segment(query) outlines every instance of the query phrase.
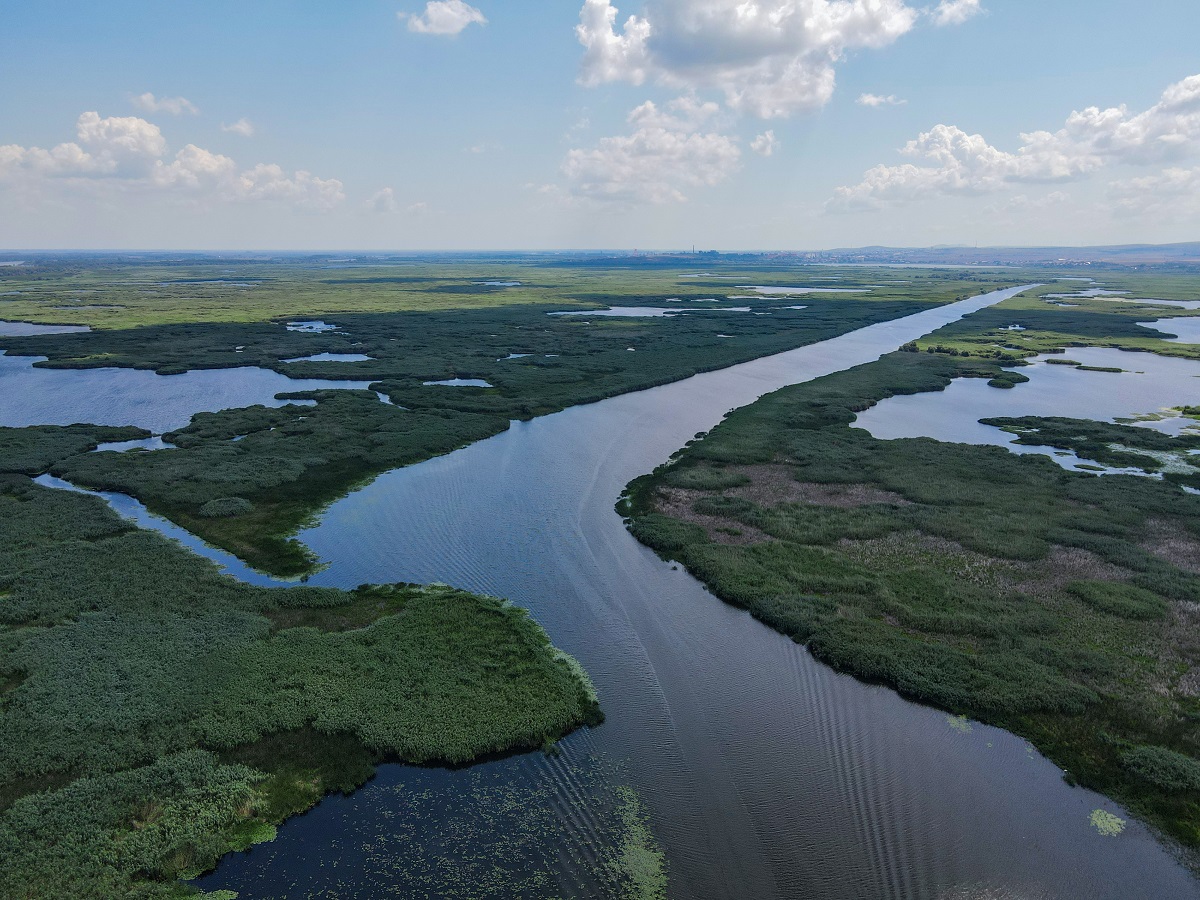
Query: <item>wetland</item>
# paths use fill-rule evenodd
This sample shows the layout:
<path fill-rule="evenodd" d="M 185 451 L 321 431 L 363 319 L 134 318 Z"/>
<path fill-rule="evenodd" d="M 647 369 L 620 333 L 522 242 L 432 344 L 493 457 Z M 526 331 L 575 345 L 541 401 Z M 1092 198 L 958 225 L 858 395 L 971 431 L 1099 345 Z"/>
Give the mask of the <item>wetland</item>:
<path fill-rule="evenodd" d="M 1056 423 L 1075 409 L 994 409 L 991 428 L 1054 449 L 1024 457 L 999 448 L 879 439 L 849 426 L 854 414 L 891 395 L 971 382 L 993 395 L 1040 391 L 1039 375 L 1006 391 L 983 383 L 1039 367 L 1074 378 L 1126 377 L 1025 362 L 1065 346 L 1074 358 L 1120 346 L 1191 366 L 1189 350 L 1137 325 L 1145 310 L 1096 296 L 1069 311 L 1026 286 L 1046 273 L 906 270 L 906 282 L 887 289 L 878 270 L 845 270 L 838 287 L 865 293 L 805 296 L 806 309 L 789 309 L 788 286 L 816 280 L 797 271 L 741 268 L 680 280 L 680 272 L 461 261 L 354 271 L 228 262 L 65 270 L 40 260 L 13 270 L 13 317 L 93 330 L 4 337 L 23 397 L 28 386 L 71 385 L 74 378 L 115 377 L 89 406 L 70 407 L 70 390 L 35 390 L 0 434 L 7 504 L 1 726 L 7 743 L 1 839 L 21 865 L 14 869 L 85 897 L 135 883 L 148 896 L 235 891 L 242 897 L 386 892 L 502 896 L 941 897 L 958 890 L 1040 896 L 1195 896 L 1197 883 L 1161 842 L 1192 843 L 1195 749 L 1188 724 L 1194 575 L 1187 568 L 1198 500 L 1183 491 L 1193 476 L 1162 464 L 1194 446 L 1184 427 L 1176 435 L 1110 420 L 1194 405 L 1200 397 L 1159 395 L 1104 415 L 1105 428 L 1084 436 L 1079 425 Z M 547 313 L 708 299 L 733 284 L 779 285 L 749 309 L 761 315 L 551 318 Z M 228 398 L 192 389 L 136 405 L 118 380 L 187 385 L 196 375 L 264 372 Z M 58 292 L 103 285 L 120 309 L 80 309 L 64 323 Z M 1136 467 L 1157 479 L 1069 473 L 1044 454 Z M 1156 276 L 1137 296 L 1189 297 L 1189 286 Z M 622 512 L 612 510 L 625 485 L 672 458 L 668 467 L 636 482 Z M 72 734 L 80 708 L 113 710 Z M 1012 484 L 1003 492 L 977 485 L 978 470 Z M 153 282 L 156 301 L 116 282 Z M 464 860 L 457 873 L 436 865 L 446 854 Z M 1063 620 L 1088 623 L 1065 642 Z M 1038 852 L 1024 853 L 1024 835 L 1037 834 Z"/>

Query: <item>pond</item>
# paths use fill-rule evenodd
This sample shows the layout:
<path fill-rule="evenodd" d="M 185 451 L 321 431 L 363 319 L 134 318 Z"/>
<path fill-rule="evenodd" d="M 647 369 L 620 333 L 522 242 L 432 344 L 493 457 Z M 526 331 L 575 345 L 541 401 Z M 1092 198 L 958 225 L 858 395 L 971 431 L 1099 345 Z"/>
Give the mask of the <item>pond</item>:
<path fill-rule="evenodd" d="M 308 362 L 356 362 L 369 361 L 374 358 L 363 354 L 333 353 L 321 353 L 312 355 L 281 360 L 286 363 Z"/>
<path fill-rule="evenodd" d="M 89 326 L 67 325 L 44 325 L 21 322 L 0 321 L 0 337 L 46 335 L 87 332 L 91 330 Z"/>
<path fill-rule="evenodd" d="M 119 426 L 134 425 L 160 435 L 186 426 L 194 413 L 257 405 L 281 407 L 290 401 L 275 399 L 281 393 L 345 389 L 369 389 L 370 382 L 317 379 L 291 379 L 273 371 L 255 367 L 191 371 L 180 375 L 161 376 L 149 371 L 117 368 L 83 369 L 39 368 L 32 364 L 40 357 L 15 357 L 1 355 L 0 366 L 0 426 L 17 427 L 38 424 L 63 425 L 85 423 Z"/>
<path fill-rule="evenodd" d="M 980 423 L 978 419 L 998 417 L 1061 416 L 1107 421 L 1129 420 L 1144 416 L 1158 416 L 1176 407 L 1200 403 L 1200 362 L 1103 348 L 1070 348 L 1069 358 L 1088 366 L 1118 369 L 1122 372 L 1095 372 L 1050 362 L 1063 356 L 1039 357 L 1017 371 L 1031 379 L 1008 390 L 992 388 L 982 379 L 957 378 L 945 390 L 890 398 L 859 414 L 855 425 L 882 439 L 928 437 L 950 442 L 1003 446 L 1017 454 L 1039 453 L 1048 455 L 1065 468 L 1078 469 L 1083 460 L 1048 448 L 1014 444 L 1015 436 L 998 428 Z M 1163 418 L 1147 419 L 1134 423 L 1175 435 L 1197 422 L 1170 412 Z M 1110 470 L 1141 475 L 1141 470 Z"/>
<path fill-rule="evenodd" d="M 470 387 L 491 388 L 495 386 L 483 379 L 474 379 L 454 378 L 445 380 L 423 382 L 424 386 Z"/>
<path fill-rule="evenodd" d="M 802 287 L 754 286 L 748 285 L 740 285 L 739 289 L 756 291 L 760 295 L 768 296 L 775 295 L 794 295 L 815 293 L 830 294 L 865 294 L 871 292 L 869 288 Z"/>

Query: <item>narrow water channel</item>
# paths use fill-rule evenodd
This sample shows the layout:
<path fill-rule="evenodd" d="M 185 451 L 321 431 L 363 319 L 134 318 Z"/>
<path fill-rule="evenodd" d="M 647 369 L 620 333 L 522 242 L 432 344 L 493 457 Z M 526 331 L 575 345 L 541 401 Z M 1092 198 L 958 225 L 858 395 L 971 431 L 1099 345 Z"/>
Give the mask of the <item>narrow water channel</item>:
<path fill-rule="evenodd" d="M 527 755 L 454 772 L 385 765 L 372 783 L 349 797 L 333 797 L 281 828 L 276 840 L 227 859 L 201 886 L 239 891 L 241 898 L 428 896 L 599 896 L 576 862 L 594 849 L 598 827 L 578 798 L 597 771 L 635 787 L 667 856 L 671 896 L 682 898 L 932 898 L 1048 899 L 1200 898 L 1200 885 L 1135 821 L 1116 837 L 1102 836 L 1088 824 L 1093 809 L 1130 817 L 1099 795 L 1066 786 L 1060 771 L 1011 735 L 904 701 L 891 691 L 836 674 L 790 641 L 714 598 L 686 572 L 659 559 L 630 536 L 612 507 L 627 482 L 659 465 L 696 433 L 710 428 L 728 411 L 773 390 L 866 362 L 961 316 L 1019 293 L 1013 288 L 879 325 L 794 351 L 534 420 L 455 453 L 390 473 L 333 505 L 301 538 L 329 565 L 311 583 L 351 587 L 364 582 L 435 581 L 506 597 L 531 610 L 556 644 L 579 658 L 598 685 L 608 722 L 565 740 L 561 757 Z M 480 777 L 536 797 L 553 824 L 538 831 L 548 859 L 561 859 L 548 887 L 509 893 L 477 884 L 467 895 L 435 884 L 468 864 L 443 843 L 467 819 L 491 823 L 495 794 L 472 792 Z M 405 873 L 417 858 L 431 874 L 419 893 Z"/>

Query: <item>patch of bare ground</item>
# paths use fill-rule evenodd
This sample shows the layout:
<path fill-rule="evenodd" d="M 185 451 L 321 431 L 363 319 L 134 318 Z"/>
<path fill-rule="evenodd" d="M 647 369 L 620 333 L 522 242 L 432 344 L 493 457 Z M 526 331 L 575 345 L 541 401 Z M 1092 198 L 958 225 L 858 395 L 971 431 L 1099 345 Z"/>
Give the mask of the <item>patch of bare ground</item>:
<path fill-rule="evenodd" d="M 909 501 L 899 494 L 864 484 L 822 484 L 797 481 L 792 467 L 784 464 L 760 464 L 755 465 L 731 467 L 728 471 L 748 477 L 751 483 L 724 491 L 725 495 L 746 499 L 763 506 L 774 506 L 786 503 L 807 503 L 816 505 L 849 508 L 879 504 L 910 505 Z"/>
<path fill-rule="evenodd" d="M 1200 697 L 1200 602 L 1173 602 L 1167 619 L 1166 631 L 1167 659 L 1176 665 L 1176 671 L 1183 671 L 1174 686 L 1175 692 L 1184 697 Z"/>
<path fill-rule="evenodd" d="M 1182 570 L 1194 574 L 1200 575 L 1200 540 L 1181 532 L 1180 528 L 1164 520 L 1151 519 L 1146 522 L 1147 538 L 1142 546 L 1147 551 Z"/>
<path fill-rule="evenodd" d="M 1008 589 L 1024 573 L 1025 565 L 1011 561 L 1001 560 L 967 549 L 957 542 L 915 531 L 907 531 L 867 540 L 841 539 L 837 548 L 859 563 L 873 569 L 885 569 L 927 567 L 940 569 L 970 583 Z"/>
<path fill-rule="evenodd" d="M 697 513 L 692 506 L 698 500 L 713 496 L 708 492 L 663 486 L 655 495 L 655 510 L 666 516 L 700 526 L 714 543 L 733 546 L 756 544 L 771 540 L 770 536 L 760 530 L 728 518 Z"/>
<path fill-rule="evenodd" d="M 1089 551 L 1078 548 L 1054 546 L 1043 560 L 1024 565 L 1026 576 L 1013 584 L 1015 589 L 1035 598 L 1043 600 L 1062 593 L 1066 586 L 1073 581 L 1088 580 L 1115 582 L 1127 582 L 1132 575 L 1129 571 L 1108 563 Z"/>

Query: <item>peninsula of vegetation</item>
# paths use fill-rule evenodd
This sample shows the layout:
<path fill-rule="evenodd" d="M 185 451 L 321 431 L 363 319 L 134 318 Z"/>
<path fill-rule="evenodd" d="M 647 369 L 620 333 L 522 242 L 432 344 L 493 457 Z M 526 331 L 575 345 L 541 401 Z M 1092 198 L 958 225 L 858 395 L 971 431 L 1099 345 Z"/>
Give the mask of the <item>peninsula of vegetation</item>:
<path fill-rule="evenodd" d="M 223 854 L 271 837 L 275 825 L 332 791 L 353 789 L 385 758 L 424 764 L 461 764 L 492 754 L 536 749 L 601 718 L 595 692 L 577 663 L 556 649 L 525 612 L 505 602 L 439 586 L 365 586 L 355 591 L 310 588 L 268 589 L 239 584 L 170 540 L 132 526 L 96 498 L 40 487 L 28 478 L 57 460 L 130 435 L 128 430 L 75 426 L 0 430 L 0 599 L 0 897 L 186 897 L 192 891 L 177 881 L 207 869 Z"/>

